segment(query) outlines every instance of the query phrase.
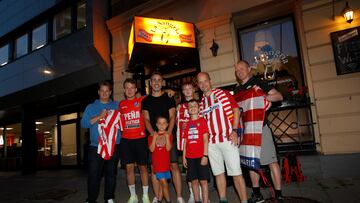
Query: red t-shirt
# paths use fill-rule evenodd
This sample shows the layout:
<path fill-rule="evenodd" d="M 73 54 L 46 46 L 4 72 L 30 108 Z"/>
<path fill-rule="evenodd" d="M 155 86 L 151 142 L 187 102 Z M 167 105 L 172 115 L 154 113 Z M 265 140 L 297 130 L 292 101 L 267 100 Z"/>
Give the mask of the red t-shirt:
<path fill-rule="evenodd" d="M 203 157 L 204 153 L 204 145 L 203 136 L 205 133 L 209 133 L 209 132 L 206 120 L 203 118 L 197 118 L 199 119 L 189 121 L 186 127 L 184 134 L 186 142 L 186 155 L 184 155 L 188 158 L 199 158 Z"/>
<path fill-rule="evenodd" d="M 152 153 L 152 163 L 153 169 L 155 173 L 164 172 L 170 171 L 170 151 L 167 151 L 166 148 L 166 142 L 164 134 L 159 134 L 158 140 L 157 140 L 155 145 L 155 149 Z M 152 142 L 153 138 L 153 136 L 148 136 L 148 141 L 149 147 Z M 172 135 L 170 135 L 170 142 L 172 145 Z"/>
<path fill-rule="evenodd" d="M 119 108 L 121 115 L 122 123 L 123 125 L 122 138 L 131 139 L 136 139 L 143 138 L 146 136 L 145 131 L 145 125 L 143 117 L 141 111 L 141 104 L 144 97 L 139 97 L 141 98 L 135 98 L 131 100 L 122 100 L 119 104 Z"/>

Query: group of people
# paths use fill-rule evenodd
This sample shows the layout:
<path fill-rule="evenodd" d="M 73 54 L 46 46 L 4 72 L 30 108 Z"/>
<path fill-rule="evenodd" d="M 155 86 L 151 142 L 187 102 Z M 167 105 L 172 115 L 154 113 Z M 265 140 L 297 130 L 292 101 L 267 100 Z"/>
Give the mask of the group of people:
<path fill-rule="evenodd" d="M 135 165 L 139 168 L 142 186 L 142 203 L 151 203 L 148 193 L 149 185 L 149 177 L 147 165 L 151 162 L 151 179 L 154 196 L 153 203 L 162 202 L 171 202 L 168 180 L 172 179 L 178 203 L 185 203 L 182 194 L 182 182 L 178 159 L 178 151 L 183 151 L 182 162 L 187 171 L 186 180 L 189 186 L 190 194 L 189 202 L 209 202 L 208 182 L 211 176 L 210 169 L 215 177 L 220 203 L 228 202 L 226 194 L 226 176 L 232 176 L 235 188 L 241 203 L 252 202 L 260 203 L 265 201 L 260 192 L 259 181 L 259 175 L 256 170 L 250 170 L 250 176 L 254 192 L 248 200 L 245 182 L 242 175 L 240 150 L 242 141 L 242 135 L 248 132 L 249 124 L 243 121 L 245 117 L 241 111 L 243 102 L 240 93 L 252 88 L 263 92 L 263 99 L 269 102 L 281 101 L 282 97 L 280 93 L 262 80 L 252 77 L 251 68 L 247 61 L 239 61 L 235 66 L 235 73 L 239 82 L 232 95 L 227 91 L 212 87 L 210 76 L 205 72 L 200 72 L 197 76 L 197 85 L 204 94 L 200 102 L 194 99 L 195 88 L 192 83 L 186 83 L 182 85 L 182 92 L 184 96 L 184 101 L 177 105 L 172 97 L 162 89 L 163 78 L 160 73 L 154 72 L 150 77 L 151 94 L 147 96 L 137 96 L 136 81 L 130 78 L 126 79 L 123 84 L 125 96 L 124 100 L 117 102 L 110 99 L 112 88 L 111 84 L 107 82 L 100 83 L 98 93 L 100 98 L 86 107 L 81 122 L 82 127 L 90 129 L 90 142 L 88 157 L 88 193 L 87 202 L 96 202 L 99 192 L 102 174 L 105 178 L 104 201 L 110 203 L 114 202 L 115 197 L 116 173 L 119 157 L 126 168 L 127 183 L 130 193 L 129 203 L 135 203 L 139 202 L 135 187 Z M 281 191 L 281 176 L 271 132 L 264 116 L 260 132 L 261 150 L 258 150 L 261 165 L 269 165 L 277 202 L 283 202 Z"/>

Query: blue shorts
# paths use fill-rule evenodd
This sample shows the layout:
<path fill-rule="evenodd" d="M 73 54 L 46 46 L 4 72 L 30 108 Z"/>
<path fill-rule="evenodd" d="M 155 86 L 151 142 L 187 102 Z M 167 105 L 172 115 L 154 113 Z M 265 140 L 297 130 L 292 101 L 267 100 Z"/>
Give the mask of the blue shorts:
<path fill-rule="evenodd" d="M 158 180 L 163 179 L 167 179 L 167 180 L 171 179 L 171 176 L 170 171 L 166 171 L 168 172 L 159 172 L 155 174 L 155 175 L 157 179 Z"/>

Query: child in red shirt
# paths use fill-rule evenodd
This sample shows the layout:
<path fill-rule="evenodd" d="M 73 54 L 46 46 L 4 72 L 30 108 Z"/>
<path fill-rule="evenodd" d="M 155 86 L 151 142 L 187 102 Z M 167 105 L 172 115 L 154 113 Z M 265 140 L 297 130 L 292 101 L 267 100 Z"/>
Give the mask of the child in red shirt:
<path fill-rule="evenodd" d="M 187 179 L 191 181 L 192 189 L 196 203 L 201 203 L 200 199 L 199 182 L 200 182 L 202 193 L 202 202 L 208 202 L 208 181 L 210 178 L 210 173 L 208 163 L 208 142 L 209 136 L 207 124 L 205 119 L 199 117 L 199 103 L 195 100 L 190 100 L 188 103 L 188 111 L 190 115 L 190 120 L 188 123 L 184 132 L 184 139 L 185 139 L 183 155 L 183 161 L 184 167 L 188 169 L 187 174 Z"/>
<path fill-rule="evenodd" d="M 172 145 L 172 135 L 167 134 L 168 120 L 164 117 L 159 116 L 157 119 L 156 125 L 159 131 L 153 134 L 155 135 L 148 137 L 149 149 L 152 154 L 152 165 L 155 176 L 159 180 L 160 184 L 160 188 L 166 201 L 166 202 L 170 202 L 170 197 L 169 186 L 167 180 L 171 179 L 170 168 L 170 152 Z M 160 191 L 158 194 L 155 194 L 158 200 L 162 199 Z"/>

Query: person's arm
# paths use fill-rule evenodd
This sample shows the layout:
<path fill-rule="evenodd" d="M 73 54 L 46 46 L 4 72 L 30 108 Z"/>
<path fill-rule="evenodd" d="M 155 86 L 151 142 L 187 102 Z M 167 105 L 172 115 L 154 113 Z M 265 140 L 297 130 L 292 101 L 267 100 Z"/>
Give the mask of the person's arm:
<path fill-rule="evenodd" d="M 91 125 L 93 125 L 101 119 L 104 118 L 105 115 L 107 111 L 106 109 L 103 109 L 100 114 L 91 118 L 90 121 Z"/>
<path fill-rule="evenodd" d="M 80 123 L 82 128 L 89 128 L 97 122 L 102 118 L 104 117 L 106 113 L 106 109 L 103 109 L 101 113 L 100 114 L 95 116 L 91 116 L 91 108 L 89 105 L 85 110 Z"/>
<path fill-rule="evenodd" d="M 173 129 L 175 124 L 175 117 L 176 111 L 175 107 L 171 108 L 169 110 L 169 124 L 167 134 L 170 134 L 168 135 L 172 134 Z"/>
<path fill-rule="evenodd" d="M 172 146 L 171 141 L 172 143 L 170 136 L 172 135 L 170 134 L 166 134 L 164 135 L 165 137 L 166 142 L 166 146 L 165 146 L 167 151 L 170 151 Z"/>
<path fill-rule="evenodd" d="M 281 93 L 274 88 L 272 88 L 265 96 L 267 101 L 273 102 L 282 101 L 283 99 L 283 97 Z"/>
<path fill-rule="evenodd" d="M 204 155 L 201 160 L 201 165 L 207 165 L 208 163 L 208 139 L 209 135 L 208 133 L 204 133 L 203 135 L 204 149 Z"/>
<path fill-rule="evenodd" d="M 230 93 L 227 93 L 231 107 L 233 111 L 233 116 L 232 131 L 230 135 L 230 139 L 231 141 L 234 145 L 238 145 L 239 144 L 238 142 L 237 129 L 239 125 L 240 119 L 240 111 L 238 105 L 233 97 Z"/>
<path fill-rule="evenodd" d="M 146 110 L 142 110 L 142 113 L 146 129 L 150 134 L 151 136 L 155 134 L 154 129 L 152 127 L 150 120 L 150 116 L 148 111 Z"/>
<path fill-rule="evenodd" d="M 149 150 L 150 152 L 154 152 L 156 147 L 156 142 L 158 135 L 156 134 L 154 134 L 152 138 L 151 142 L 149 146 Z"/>
<path fill-rule="evenodd" d="M 282 101 L 283 99 L 283 97 L 281 93 L 264 81 L 259 79 L 255 81 L 257 82 L 256 83 L 255 88 L 259 88 L 263 90 L 265 92 L 265 96 L 268 101 L 273 102 Z"/>
<path fill-rule="evenodd" d="M 186 140 L 183 145 L 183 156 L 182 157 L 183 161 L 183 165 L 186 169 L 188 165 L 187 166 L 186 153 Z"/>

